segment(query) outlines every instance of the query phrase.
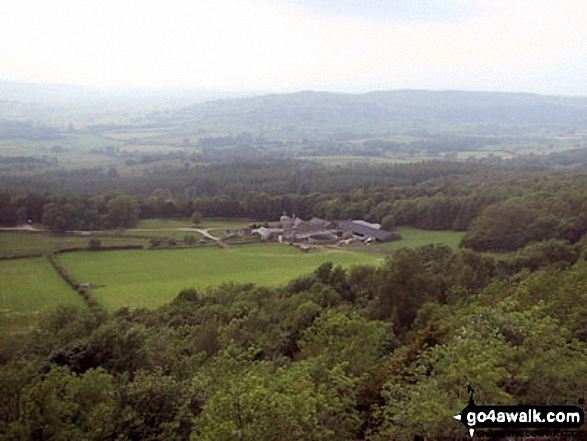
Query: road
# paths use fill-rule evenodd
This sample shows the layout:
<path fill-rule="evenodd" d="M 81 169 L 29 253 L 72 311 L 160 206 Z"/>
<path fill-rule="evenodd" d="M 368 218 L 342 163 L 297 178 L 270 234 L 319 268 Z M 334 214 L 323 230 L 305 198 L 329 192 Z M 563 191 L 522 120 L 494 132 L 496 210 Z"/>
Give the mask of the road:
<path fill-rule="evenodd" d="M 177 227 L 173 228 L 145 229 L 126 229 L 126 231 L 130 233 L 137 232 L 152 232 L 160 231 L 162 232 L 175 231 L 196 232 L 208 239 L 216 241 L 220 241 L 222 239 L 213 235 L 208 231 L 212 229 L 205 229 L 182 227 Z M 30 225 L 22 225 L 14 227 L 6 227 L 0 228 L 0 231 L 14 231 L 37 232 L 48 232 L 48 230 L 40 229 Z M 71 231 L 66 231 L 65 234 L 72 234 L 76 235 L 97 233 L 96 234 L 104 233 L 105 230 L 84 231 L 80 230 L 73 230 Z"/>

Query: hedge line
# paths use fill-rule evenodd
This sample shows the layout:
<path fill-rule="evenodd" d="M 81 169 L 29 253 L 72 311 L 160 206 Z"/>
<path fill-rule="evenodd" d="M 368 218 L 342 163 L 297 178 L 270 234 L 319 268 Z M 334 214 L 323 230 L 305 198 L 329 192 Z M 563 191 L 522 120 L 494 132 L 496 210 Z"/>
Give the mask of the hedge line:
<path fill-rule="evenodd" d="M 114 245 L 112 246 L 101 246 L 96 248 L 86 247 L 74 247 L 64 248 L 54 251 L 55 254 L 70 253 L 74 252 L 87 251 L 105 251 L 128 250 L 132 250 L 141 249 L 145 248 L 141 245 Z"/>
<path fill-rule="evenodd" d="M 7 260 L 13 260 L 29 258 L 43 257 L 43 253 L 33 253 L 29 254 L 12 255 L 6 256 L 0 256 L 0 261 Z"/>
<path fill-rule="evenodd" d="M 58 260 L 57 255 L 63 251 L 62 249 L 58 252 L 49 253 L 48 258 L 51 264 L 64 281 L 70 286 L 79 294 L 80 294 L 88 306 L 93 310 L 97 312 L 103 312 L 100 304 L 95 300 L 90 291 L 85 288 L 81 287 L 79 283 L 70 275 Z M 65 252 L 71 252 L 70 250 Z"/>

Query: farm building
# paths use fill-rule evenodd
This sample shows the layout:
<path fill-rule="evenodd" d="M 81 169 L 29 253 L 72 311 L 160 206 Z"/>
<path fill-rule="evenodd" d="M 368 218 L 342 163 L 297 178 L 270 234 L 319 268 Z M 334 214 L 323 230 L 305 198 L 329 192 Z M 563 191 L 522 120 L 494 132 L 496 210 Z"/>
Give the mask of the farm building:
<path fill-rule="evenodd" d="M 343 233 L 350 234 L 363 240 L 367 240 L 370 239 L 379 242 L 387 242 L 401 239 L 400 235 L 375 227 L 379 224 L 372 224 L 362 221 L 350 220 L 352 221 L 343 221 L 338 224 L 338 229 Z"/>
<path fill-rule="evenodd" d="M 262 241 L 272 240 L 276 239 L 283 234 L 283 228 L 275 228 L 259 227 L 261 228 L 253 229 L 251 232 L 252 235 L 259 235 Z"/>
<path fill-rule="evenodd" d="M 291 217 L 283 215 L 280 219 L 283 230 L 283 240 L 290 242 L 296 242 L 305 241 L 313 243 L 336 243 L 338 240 L 338 232 L 334 224 L 325 220 L 317 218 L 313 218 L 309 221 L 304 221 L 293 215 Z"/>
<path fill-rule="evenodd" d="M 337 243 L 341 238 L 348 237 L 354 237 L 364 241 L 372 241 L 385 242 L 402 239 L 399 235 L 388 231 L 382 230 L 380 225 L 371 223 L 361 220 L 351 220 L 341 222 L 337 225 L 332 222 L 314 217 L 308 221 L 304 221 L 298 218 L 294 214 L 290 217 L 284 214 L 280 219 L 283 232 L 283 240 L 289 242 L 305 242 L 319 244 Z"/>

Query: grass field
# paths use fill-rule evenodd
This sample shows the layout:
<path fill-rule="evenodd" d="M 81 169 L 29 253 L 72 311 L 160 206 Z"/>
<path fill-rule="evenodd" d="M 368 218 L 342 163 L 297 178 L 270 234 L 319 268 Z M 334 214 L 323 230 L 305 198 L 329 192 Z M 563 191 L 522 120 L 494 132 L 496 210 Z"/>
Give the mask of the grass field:
<path fill-rule="evenodd" d="M 202 237 L 200 233 L 193 231 L 178 231 L 173 229 L 182 228 L 192 228 L 197 227 L 187 219 L 150 219 L 140 221 L 135 229 L 120 230 L 120 232 L 113 230 L 99 231 L 96 238 L 101 241 L 103 246 L 126 245 L 137 245 L 150 246 L 149 238 L 142 239 L 125 237 L 127 236 L 166 237 L 182 242 L 185 236 L 194 236 L 197 241 Z M 37 253 L 44 253 L 70 247 L 87 247 L 92 237 L 86 236 L 58 235 L 47 233 L 35 233 L 15 231 L 0 231 L 0 256 L 7 256 Z M 202 229 L 213 229 L 212 233 L 223 238 L 223 229 L 249 225 L 253 221 L 241 220 L 216 220 L 212 219 L 203 221 L 197 228 Z M 139 231 L 142 229 L 157 229 L 157 231 Z"/>
<path fill-rule="evenodd" d="M 208 219 L 204 218 L 200 224 L 196 225 L 191 223 L 189 219 L 151 219 L 141 220 L 135 229 L 161 229 L 184 228 L 213 229 L 219 231 L 229 228 L 235 228 L 247 226 L 255 223 L 256 221 L 248 219 Z"/>
<path fill-rule="evenodd" d="M 0 232 L 0 256 L 5 256 L 38 253 L 47 253 L 55 250 L 72 247 L 88 247 L 91 237 L 63 236 L 41 233 L 15 232 Z M 149 245 L 149 239 L 137 239 L 111 236 L 113 237 L 96 237 L 101 241 L 103 246 L 124 245 Z"/>
<path fill-rule="evenodd" d="M 157 229 L 180 228 L 191 228 L 195 225 L 191 223 L 189 219 L 143 219 L 145 220 L 140 220 L 138 224 L 135 228 L 138 229 Z"/>
<path fill-rule="evenodd" d="M 193 224 L 188 218 L 184 219 L 149 219 L 141 220 L 135 228 L 138 229 L 159 229 L 182 228 L 191 228 L 206 229 L 213 228 L 217 229 L 232 228 L 243 226 L 247 226 L 255 222 L 253 220 L 241 219 L 232 220 L 232 219 L 227 220 L 219 219 L 203 219 L 201 223 L 197 225 Z"/>
<path fill-rule="evenodd" d="M 193 236 L 197 240 L 203 237 L 199 232 L 193 231 L 182 231 L 163 229 L 146 230 L 136 229 L 123 230 L 122 236 L 146 236 L 155 238 L 156 237 L 162 237 L 173 238 L 180 242 L 184 239 L 185 236 Z"/>
<path fill-rule="evenodd" d="M 402 236 L 402 240 L 398 241 L 372 245 L 373 246 L 379 248 L 383 248 L 391 250 L 396 250 L 404 247 L 413 248 L 426 245 L 438 243 L 442 243 L 454 249 L 457 249 L 461 239 L 465 233 L 464 232 L 448 231 L 437 231 L 425 230 L 409 227 L 399 227 L 393 231 Z"/>
<path fill-rule="evenodd" d="M 170 301 L 184 288 L 193 287 L 200 289 L 228 282 L 247 282 L 262 285 L 278 285 L 298 276 L 311 272 L 323 262 L 331 261 L 336 265 L 349 266 L 353 264 L 376 264 L 382 261 L 384 256 L 340 250 L 330 250 L 312 251 L 306 254 L 295 248 L 274 244 L 272 245 L 255 245 L 228 249 L 210 248 L 156 251 L 146 250 L 99 253 L 88 252 L 63 255 L 58 257 L 71 274 L 80 282 L 88 282 L 104 286 L 92 289 L 95 298 L 109 310 L 114 310 L 123 306 L 152 308 Z"/>
<path fill-rule="evenodd" d="M 221 230 L 229 228 L 235 228 L 249 226 L 257 222 L 253 220 L 241 219 L 232 220 L 212 219 L 203 219 L 202 223 L 196 226 L 197 228 L 208 229 L 216 229 Z"/>
<path fill-rule="evenodd" d="M 46 258 L 36 258 L 7 261 L 0 261 L 0 333 L 9 334 L 24 332 L 35 327 L 42 315 L 59 304 L 85 305 L 81 297 L 62 280 L 51 266 Z"/>

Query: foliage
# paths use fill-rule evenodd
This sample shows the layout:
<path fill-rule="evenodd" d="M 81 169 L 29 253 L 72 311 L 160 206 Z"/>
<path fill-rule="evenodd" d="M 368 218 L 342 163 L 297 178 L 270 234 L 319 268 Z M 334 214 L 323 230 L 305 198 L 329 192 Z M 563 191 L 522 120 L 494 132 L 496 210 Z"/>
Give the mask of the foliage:
<path fill-rule="evenodd" d="M 92 239 L 89 241 L 89 245 L 90 249 L 94 249 L 92 250 L 98 249 L 101 247 L 102 243 L 99 239 Z"/>
<path fill-rule="evenodd" d="M 193 224 L 197 225 L 201 224 L 202 220 L 203 220 L 202 215 L 199 211 L 198 212 L 197 210 L 193 212 L 190 218 L 190 220 Z"/>

